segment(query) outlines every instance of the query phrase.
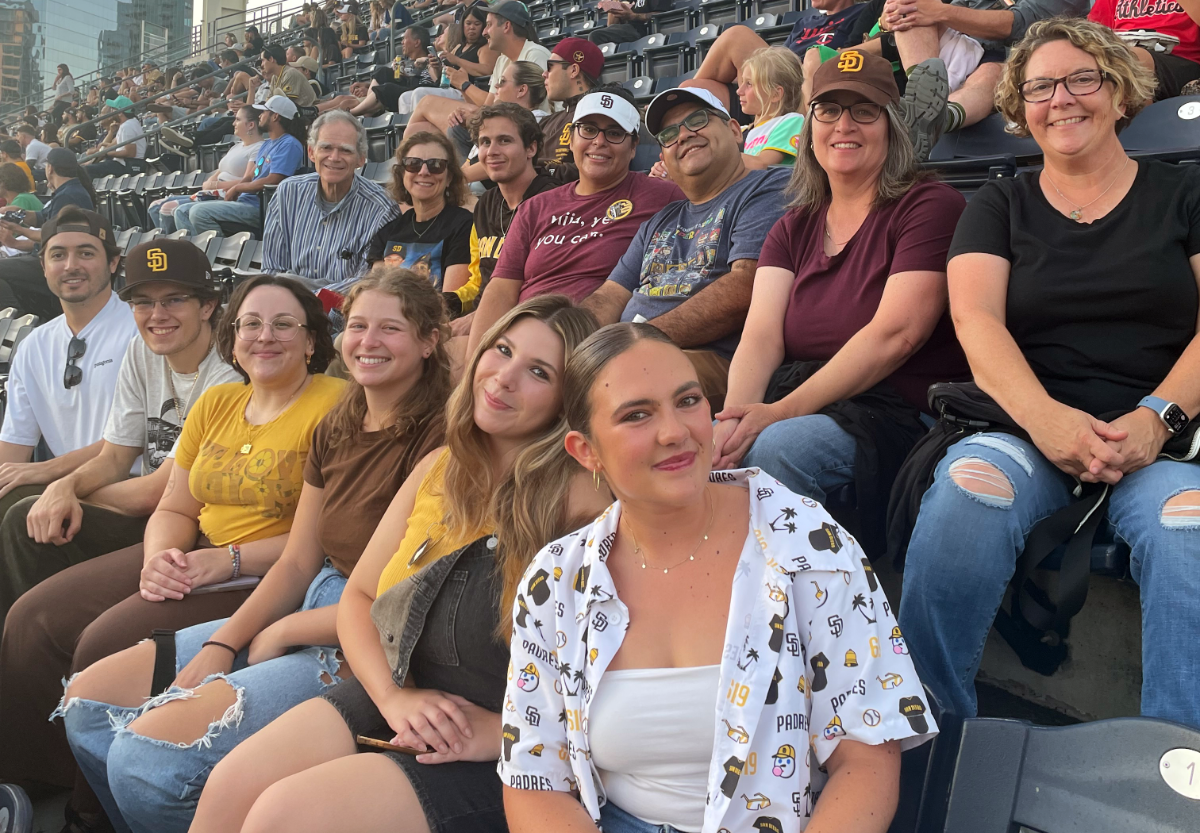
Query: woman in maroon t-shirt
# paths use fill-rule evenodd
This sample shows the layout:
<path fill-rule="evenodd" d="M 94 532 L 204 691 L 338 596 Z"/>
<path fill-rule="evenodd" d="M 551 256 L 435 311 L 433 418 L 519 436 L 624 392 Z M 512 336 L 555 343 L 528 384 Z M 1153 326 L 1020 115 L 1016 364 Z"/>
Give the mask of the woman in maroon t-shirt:
<path fill-rule="evenodd" d="M 771 229 L 759 259 L 751 306 L 742 338 L 732 362 L 725 408 L 717 417 L 715 469 L 744 464 L 761 467 L 794 491 L 824 502 L 831 490 L 855 482 L 855 465 L 863 431 L 847 432 L 847 417 L 887 426 L 870 437 L 876 458 L 900 461 L 923 431 L 921 418 L 928 386 L 936 381 L 966 378 L 967 368 L 947 314 L 946 253 L 965 199 L 947 185 L 927 181 L 918 170 L 910 141 L 896 109 L 899 94 L 887 61 L 855 50 L 823 64 L 814 77 L 813 104 L 803 129 L 791 184 L 792 208 Z M 800 385 L 777 401 L 765 402 L 773 375 L 784 363 L 797 363 L 791 382 Z M 880 466 L 870 487 L 877 502 L 885 500 L 895 466 Z M 871 401 L 854 399 L 871 390 Z"/>

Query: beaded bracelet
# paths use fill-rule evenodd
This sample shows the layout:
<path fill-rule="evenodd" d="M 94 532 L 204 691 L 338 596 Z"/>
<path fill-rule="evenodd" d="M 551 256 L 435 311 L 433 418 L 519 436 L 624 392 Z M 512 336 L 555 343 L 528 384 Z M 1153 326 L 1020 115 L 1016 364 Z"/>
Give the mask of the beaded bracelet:
<path fill-rule="evenodd" d="M 236 543 L 228 545 L 228 549 L 231 557 L 233 572 L 232 570 L 231 580 L 239 578 L 241 570 L 241 557 L 240 546 Z"/>

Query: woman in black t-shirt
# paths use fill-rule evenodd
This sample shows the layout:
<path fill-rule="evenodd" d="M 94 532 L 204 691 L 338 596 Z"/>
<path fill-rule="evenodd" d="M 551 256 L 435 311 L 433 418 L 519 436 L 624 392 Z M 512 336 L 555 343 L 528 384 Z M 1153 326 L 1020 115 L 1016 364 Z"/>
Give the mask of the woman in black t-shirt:
<path fill-rule="evenodd" d="M 422 132 L 405 139 L 396 152 L 396 164 L 393 169 L 392 191 L 397 203 L 411 205 L 411 209 L 381 228 L 372 239 L 368 248 L 367 263 L 372 266 L 379 261 L 408 268 L 429 278 L 435 287 L 444 291 L 453 291 L 467 282 L 469 274 L 472 213 L 461 206 L 467 197 L 466 181 L 460 167 L 454 147 L 444 135 Z"/>
<path fill-rule="evenodd" d="M 1131 574 L 1141 587 L 1143 614 L 1143 714 L 1200 727 L 1200 695 L 1193 672 L 1200 664 L 1200 569 L 1200 464 L 1158 457 L 1166 441 L 1188 431 L 1188 418 L 1200 413 L 1200 341 L 1196 337 L 1200 295 L 1200 176 L 1195 169 L 1127 158 L 1116 134 L 1154 92 L 1154 79 L 1109 29 L 1083 20 L 1054 19 L 1036 23 L 1011 55 L 997 95 L 1004 117 L 1038 142 L 1046 158 L 1043 171 L 987 184 L 967 206 L 950 249 L 948 273 L 952 315 L 976 382 L 1031 439 L 991 432 L 973 435 L 950 447 L 923 499 L 908 551 L 900 622 L 919 672 L 944 707 L 966 718 L 977 711 L 973 682 L 985 639 L 1030 530 L 1037 522 L 1071 503 L 1077 482 L 1109 484 L 1106 522 L 1131 551 Z"/>

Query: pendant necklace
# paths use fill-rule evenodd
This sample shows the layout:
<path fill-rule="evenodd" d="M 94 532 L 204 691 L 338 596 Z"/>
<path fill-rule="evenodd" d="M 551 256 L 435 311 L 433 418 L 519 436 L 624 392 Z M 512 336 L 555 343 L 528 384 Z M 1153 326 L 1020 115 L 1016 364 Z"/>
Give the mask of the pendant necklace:
<path fill-rule="evenodd" d="M 1043 173 L 1059 196 L 1070 204 L 1076 206 L 1067 216 L 1078 223 L 1083 223 L 1083 211 L 1108 193 L 1133 159 L 1129 157 L 1126 162 L 1113 178 L 1105 189 L 1094 199 L 1083 205 L 1078 205 L 1061 191 L 1045 169 L 1043 169 Z"/>
<path fill-rule="evenodd" d="M 178 424 L 182 428 L 185 417 L 189 409 L 194 391 L 201 371 L 199 366 L 194 375 L 182 408 L 173 383 L 173 372 L 165 356 L 163 361 L 166 365 L 166 377 L 175 412 L 177 416 Z M 207 359 L 213 348 L 213 342 L 211 338 L 209 347 L 200 365 Z"/>
<path fill-rule="evenodd" d="M 662 573 L 667 574 L 670 569 L 675 569 L 688 562 L 695 560 L 695 556 L 704 543 L 708 541 L 714 517 L 715 511 L 708 488 L 705 488 L 705 494 L 709 509 L 709 518 L 700 541 L 688 557 L 669 567 L 663 568 Z M 630 525 L 625 523 L 633 542 L 634 554 L 639 556 L 641 560 L 641 566 L 643 570 L 647 569 L 647 564 L 645 556 Z"/>
<path fill-rule="evenodd" d="M 305 378 L 300 385 L 283 405 L 271 418 L 260 424 L 250 426 L 249 436 L 247 440 L 239 449 L 239 453 L 245 455 L 251 452 L 256 436 L 263 426 L 268 425 L 281 415 L 308 384 L 310 377 L 306 374 Z"/>

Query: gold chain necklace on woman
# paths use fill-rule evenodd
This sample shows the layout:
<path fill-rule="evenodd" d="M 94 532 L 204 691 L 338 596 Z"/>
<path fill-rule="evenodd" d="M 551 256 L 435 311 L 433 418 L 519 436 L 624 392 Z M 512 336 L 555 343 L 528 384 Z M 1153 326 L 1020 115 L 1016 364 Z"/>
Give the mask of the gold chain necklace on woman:
<path fill-rule="evenodd" d="M 664 574 L 668 574 L 670 569 L 675 569 L 688 562 L 695 560 L 695 556 L 704 543 L 708 541 L 715 513 L 715 509 L 712 502 L 710 493 L 706 486 L 705 494 L 709 509 L 709 517 L 702 538 L 690 554 L 684 559 L 662 570 Z M 641 566 L 643 570 L 647 569 L 647 564 L 645 556 L 638 542 L 630 524 L 626 521 L 626 526 L 633 542 L 634 554 L 639 556 L 641 560 Z"/>
<path fill-rule="evenodd" d="M 1076 206 L 1067 216 L 1078 223 L 1083 223 L 1083 210 L 1096 202 L 1108 193 L 1133 159 L 1128 156 L 1126 162 L 1112 179 L 1106 188 L 1094 199 L 1083 205 L 1079 205 L 1065 195 L 1050 176 L 1047 170 L 1043 169 L 1043 173 L 1059 196 L 1070 204 Z M 1114 151 L 1114 157 L 1118 151 Z"/>
<path fill-rule="evenodd" d="M 273 416 L 261 423 L 250 426 L 247 441 L 239 448 L 239 453 L 244 455 L 250 453 L 258 433 L 263 427 L 269 424 L 286 410 L 292 402 L 301 392 L 305 387 L 311 378 L 306 374 L 305 378 L 285 403 L 276 412 Z"/>

